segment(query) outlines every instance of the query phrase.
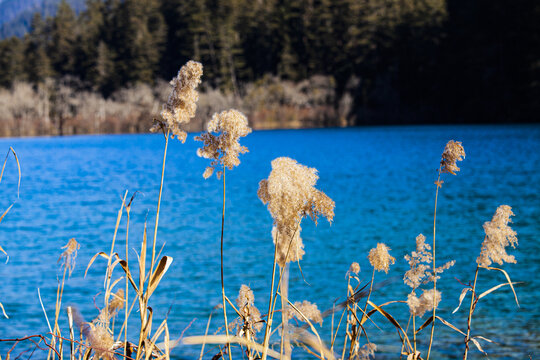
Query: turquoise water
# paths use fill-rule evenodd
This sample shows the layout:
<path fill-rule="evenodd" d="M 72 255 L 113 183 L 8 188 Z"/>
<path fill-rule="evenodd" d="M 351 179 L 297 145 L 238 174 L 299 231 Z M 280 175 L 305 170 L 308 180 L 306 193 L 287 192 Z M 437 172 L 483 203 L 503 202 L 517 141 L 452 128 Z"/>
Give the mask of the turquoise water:
<path fill-rule="evenodd" d="M 467 305 L 453 315 L 462 286 L 456 279 L 466 282 L 472 280 L 483 237 L 482 223 L 489 221 L 498 205 L 511 205 L 516 216 L 512 226 L 518 232 L 519 247 L 512 251 L 518 262 L 504 266 L 514 281 L 522 281 L 516 288 L 521 306 L 517 307 L 507 286 L 481 300 L 473 321 L 473 334 L 490 338 L 499 344 L 481 343 L 491 358 L 522 359 L 539 356 L 540 277 L 540 126 L 432 126 L 311 130 L 256 131 L 242 141 L 251 151 L 241 157 L 242 165 L 227 174 L 227 216 L 225 224 L 225 281 L 228 295 L 234 299 L 241 284 L 249 284 L 255 292 L 256 305 L 265 313 L 272 264 L 271 217 L 256 195 L 259 181 L 269 175 L 271 159 L 286 155 L 320 171 L 318 187 L 336 201 L 335 222 L 330 226 L 322 220 L 317 227 L 305 220 L 302 225 L 306 254 L 301 264 L 305 282 L 297 266 L 291 268 L 290 296 L 293 301 L 310 300 L 324 310 L 347 291 L 345 275 L 351 262 L 358 261 L 362 268 L 361 279 L 367 283 L 372 275 L 366 253 L 380 241 L 391 247 L 396 263 L 388 274 L 377 273 L 375 282 L 390 281 L 373 295 L 373 301 L 405 300 L 409 289 L 401 280 L 407 264 L 402 257 L 414 249 L 414 237 L 423 232 L 431 242 L 436 171 L 444 145 L 451 139 L 462 141 L 467 155 L 457 176 L 443 175 L 444 184 L 440 193 L 437 226 L 438 263 L 455 258 L 457 264 L 442 275 L 439 285 L 443 292 L 440 315 L 461 329 L 466 330 Z M 5 151 L 12 145 L 19 155 L 22 172 L 20 198 L 0 226 L 0 245 L 11 255 L 8 264 L 0 263 L 0 299 L 11 319 L 0 319 L 0 338 L 12 338 L 49 331 L 36 293 L 39 287 L 49 318 L 53 318 L 57 281 L 61 274 L 57 261 L 68 238 L 75 237 L 81 244 L 75 269 L 65 288 L 64 305 L 76 305 L 88 322 L 98 314 L 93 301 L 102 308 L 104 261 L 98 259 L 84 279 L 86 264 L 97 251 L 109 251 L 122 194 L 138 192 L 131 211 L 130 247 L 139 251 L 145 217 L 153 225 L 161 168 L 163 137 L 158 135 L 124 135 L 51 138 L 0 139 L 0 150 Z M 170 143 L 157 246 L 165 245 L 163 252 L 175 260 L 151 301 L 156 325 L 167 315 L 171 336 L 203 334 L 211 307 L 221 302 L 219 274 L 219 243 L 221 216 L 221 183 L 214 178 L 205 181 L 201 176 L 208 161 L 194 155 L 199 144 L 190 137 L 184 146 L 175 140 Z M 380 330 L 369 324 L 370 340 L 379 345 L 378 359 L 395 359 L 399 351 L 399 339 L 383 318 L 373 317 Z M 451 359 L 461 357 L 464 337 L 437 324 L 436 359 Z M 16 164 L 10 159 L 0 186 L 2 210 L 16 199 Z M 504 281 L 502 275 L 484 271 L 478 277 L 480 291 Z M 400 322 L 407 323 L 409 311 L 400 303 L 387 308 Z M 178 358 L 195 358 L 201 348 L 180 346 L 173 351 Z M 124 255 L 126 217 L 122 219 L 115 250 Z M 331 319 L 327 318 L 321 331 L 328 340 Z M 418 339 L 423 350 L 429 335 L 427 331 Z M 4 355 L 12 344 L 0 343 L 0 353 Z M 484 355 L 473 349 L 470 359 L 481 359 Z M 139 316 L 134 314 L 130 332 L 134 333 Z M 218 315 L 210 331 L 220 326 Z M 21 343 L 17 353 L 30 347 Z M 213 348 L 206 358 L 211 358 L 217 350 Z M 137 259 L 133 250 L 129 260 Z M 123 275 L 118 268 L 115 277 Z"/>

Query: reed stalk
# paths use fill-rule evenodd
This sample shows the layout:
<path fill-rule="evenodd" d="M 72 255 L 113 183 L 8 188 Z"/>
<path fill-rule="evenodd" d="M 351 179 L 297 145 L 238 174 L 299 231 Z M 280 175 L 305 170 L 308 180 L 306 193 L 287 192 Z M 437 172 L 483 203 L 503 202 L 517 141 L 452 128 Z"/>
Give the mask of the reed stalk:
<path fill-rule="evenodd" d="M 289 277 L 289 265 L 290 264 L 286 263 L 283 268 L 283 277 L 281 283 L 279 287 L 280 291 L 281 304 L 282 312 L 282 331 L 280 349 L 280 354 L 282 359 L 287 360 L 291 358 L 291 353 L 292 351 L 290 341 L 290 337 L 288 331 L 288 314 L 287 310 L 288 306 L 288 299 Z"/>
<path fill-rule="evenodd" d="M 265 334 L 263 342 L 263 349 L 261 357 L 261 360 L 266 360 L 268 351 L 269 344 L 269 340 L 271 333 L 272 321 L 273 313 L 272 308 L 274 300 L 274 292 L 275 276 L 277 260 L 277 240 L 278 234 L 276 231 L 276 236 L 274 250 L 273 266 L 271 284 L 269 304 L 266 325 L 265 330 Z"/>
<path fill-rule="evenodd" d="M 370 287 L 365 305 L 362 316 L 362 319 L 361 319 L 363 322 L 364 317 L 367 317 L 367 310 L 368 302 L 369 302 L 373 287 L 374 277 L 375 272 L 375 268 L 373 268 L 372 276 L 371 278 Z"/>
<path fill-rule="evenodd" d="M 413 315 L 412 314 L 413 326 L 413 337 L 414 355 L 413 355 L 415 360 L 416 359 L 417 349 L 416 336 L 416 332 L 415 317 L 417 316 Z"/>
<path fill-rule="evenodd" d="M 67 269 L 67 264 L 64 268 L 63 274 L 62 281 L 58 283 L 57 290 L 57 296 L 55 306 L 55 316 L 54 327 L 51 342 L 51 346 L 56 349 L 56 338 L 61 336 L 60 329 L 58 323 L 59 315 L 61 307 L 61 304 L 66 275 Z M 62 344 L 60 338 L 59 343 L 59 353 L 62 354 Z M 48 358 L 53 354 L 49 351 Z"/>
<path fill-rule="evenodd" d="M 434 294 L 436 294 L 437 275 L 435 274 L 436 264 L 436 221 L 437 211 L 438 195 L 440 187 L 441 169 L 441 164 L 438 170 L 438 176 L 436 184 L 436 189 L 434 209 L 433 226 L 433 238 L 432 255 L 433 267 L 432 265 L 433 273 L 433 284 Z M 436 315 L 436 296 L 434 296 L 433 311 L 433 319 L 431 325 L 431 329 L 430 338 L 427 357 L 426 360 L 429 360 L 434 336 L 434 331 Z"/>
<path fill-rule="evenodd" d="M 224 165 L 222 174 L 223 182 L 222 196 L 223 200 L 222 205 L 221 233 L 220 242 L 220 268 L 221 282 L 222 302 L 224 318 L 226 334 L 229 338 L 229 332 L 227 315 L 226 306 L 226 298 L 224 284 L 224 229 L 226 202 L 226 169 Z M 226 343 L 229 360 L 232 360 L 232 357 L 230 343 Z"/>
<path fill-rule="evenodd" d="M 124 304 L 125 309 L 124 330 L 124 339 L 123 354 L 125 358 L 126 356 L 128 343 L 127 340 L 128 323 L 129 311 L 128 309 L 129 301 L 128 293 L 129 289 L 129 282 L 127 274 L 125 277 L 125 293 L 124 297 L 125 305 Z M 126 267 L 129 268 L 129 234 L 130 218 L 131 200 L 129 204 L 126 208 L 127 218 L 126 232 L 125 255 Z"/>
<path fill-rule="evenodd" d="M 152 274 L 154 268 L 155 262 L 155 252 L 158 228 L 160 211 L 161 202 L 163 189 L 164 177 L 165 168 L 168 145 L 170 134 L 170 129 L 168 129 L 165 135 L 165 144 L 162 163 L 162 167 L 160 183 L 156 215 L 154 231 L 153 240 L 152 253 L 150 270 L 150 274 Z"/>
<path fill-rule="evenodd" d="M 477 299 L 475 290 L 476 288 L 477 279 L 479 270 L 479 266 L 476 267 L 476 268 L 474 280 L 473 284 L 472 289 L 471 301 L 469 311 L 467 323 L 467 334 L 465 338 L 465 348 L 463 358 L 463 360 L 466 360 L 468 355 L 469 347 L 470 336 L 472 317 L 474 311 L 476 306 Z"/>

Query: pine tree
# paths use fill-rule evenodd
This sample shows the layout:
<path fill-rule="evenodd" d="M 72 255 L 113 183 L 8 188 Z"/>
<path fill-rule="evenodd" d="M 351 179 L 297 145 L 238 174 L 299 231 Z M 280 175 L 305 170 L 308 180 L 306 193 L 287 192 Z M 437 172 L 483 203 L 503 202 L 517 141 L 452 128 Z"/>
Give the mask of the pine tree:
<path fill-rule="evenodd" d="M 75 71 L 75 46 L 77 37 L 76 20 L 74 12 L 66 0 L 62 0 L 58 7 L 57 12 L 51 22 L 50 35 L 51 41 L 49 45 L 48 51 L 54 71 L 59 75 L 73 74 Z"/>
<path fill-rule="evenodd" d="M 24 44 L 20 38 L 16 37 L 11 37 L 11 38 L 0 41 L 0 86 L 5 87 L 9 87 L 17 80 L 24 80 L 24 70 L 23 66 L 24 62 Z"/>
<path fill-rule="evenodd" d="M 114 14 L 114 18 L 112 42 L 112 46 L 116 52 L 115 64 L 117 73 L 122 86 L 139 82 L 152 83 L 158 73 L 158 68 L 166 37 L 166 26 L 160 10 L 160 3 L 156 0 L 125 0 L 116 7 Z"/>
<path fill-rule="evenodd" d="M 99 51 L 98 49 L 100 42 L 104 41 L 102 38 L 104 37 L 105 5 L 102 0 L 87 0 L 85 10 L 79 15 L 78 22 L 80 30 L 78 36 L 75 49 L 76 55 L 76 59 L 75 74 L 95 89 L 100 89 L 102 79 L 98 79 L 101 75 L 98 66 Z"/>
<path fill-rule="evenodd" d="M 46 50 L 48 42 L 48 35 L 49 33 L 45 23 L 39 14 L 37 12 L 32 19 L 31 30 L 29 34 L 25 37 L 25 57 L 26 61 L 24 63 L 25 72 L 28 80 L 35 84 L 41 83 L 48 77 L 52 76 L 52 70 L 51 63 Z"/>

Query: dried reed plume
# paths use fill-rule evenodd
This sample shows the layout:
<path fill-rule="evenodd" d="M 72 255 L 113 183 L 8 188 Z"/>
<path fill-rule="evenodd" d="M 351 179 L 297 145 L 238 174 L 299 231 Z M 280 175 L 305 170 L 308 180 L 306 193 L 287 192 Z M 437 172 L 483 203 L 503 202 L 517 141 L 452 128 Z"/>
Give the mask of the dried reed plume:
<path fill-rule="evenodd" d="M 515 231 L 511 229 L 507 224 L 511 221 L 510 217 L 514 215 L 509 205 L 500 205 L 497 209 L 491 221 L 484 223 L 483 227 L 486 235 L 482 247 L 480 256 L 476 260 L 479 266 L 486 267 L 495 262 L 501 266 L 503 262 L 512 263 L 516 263 L 514 256 L 507 254 L 505 248 L 510 245 L 511 245 L 514 249 L 518 242 Z"/>
<path fill-rule="evenodd" d="M 410 269 L 405 274 L 404 279 L 404 283 L 414 289 L 419 287 L 427 277 L 427 272 L 430 268 L 429 264 L 432 262 L 432 255 L 430 252 L 431 248 L 430 245 L 425 242 L 426 238 L 423 234 L 419 234 L 416 238 L 416 251 L 414 251 L 409 255 L 405 255 L 405 259 L 410 264 Z"/>
<path fill-rule="evenodd" d="M 211 164 L 206 169 L 203 175 L 205 179 L 209 178 L 214 173 L 216 165 L 222 165 L 230 170 L 235 166 L 240 165 L 239 154 L 248 152 L 247 147 L 239 145 L 239 138 L 247 136 L 252 131 L 248 124 L 247 116 L 236 110 L 233 109 L 214 114 L 207 126 L 208 131 L 194 138 L 204 143 L 203 147 L 197 150 L 197 155 L 212 160 Z M 219 170 L 216 174 L 219 179 L 223 173 Z M 211 133 L 220 134 L 215 135 Z"/>
<path fill-rule="evenodd" d="M 295 302 L 293 306 L 297 308 L 296 309 L 290 306 L 287 313 L 288 318 L 295 318 L 303 323 L 306 320 L 300 315 L 302 314 L 310 321 L 322 325 L 323 319 L 321 313 L 316 304 L 310 302 L 306 300 L 302 302 Z"/>
<path fill-rule="evenodd" d="M 123 289 L 119 289 L 115 294 L 112 294 L 113 298 L 110 301 L 108 307 L 108 311 L 110 316 L 112 316 L 116 315 L 119 311 L 120 310 L 124 308 L 125 300 L 124 295 L 124 291 Z"/>
<path fill-rule="evenodd" d="M 98 317 L 91 323 L 85 322 L 81 314 L 76 308 L 72 307 L 73 319 L 82 334 L 90 344 L 90 346 L 99 359 L 111 360 L 115 359 L 112 353 L 115 344 L 113 336 L 105 324 L 102 323 L 101 318 L 102 311 Z"/>
<path fill-rule="evenodd" d="M 150 130 L 154 132 L 163 129 L 171 132 L 173 137 L 176 136 L 180 141 L 185 142 L 187 135 L 185 131 L 181 129 L 181 125 L 187 123 L 195 116 L 196 108 L 196 104 L 199 96 L 195 88 L 200 84 L 203 68 L 201 63 L 193 61 L 188 61 L 179 71 L 177 76 L 171 80 L 170 84 L 173 88 L 166 103 L 163 105 L 163 109 L 160 113 L 160 119 L 155 119 L 154 124 Z"/>
<path fill-rule="evenodd" d="M 231 323 L 232 326 L 236 326 L 236 332 L 237 336 L 244 337 L 254 338 L 256 333 L 262 329 L 263 323 L 260 316 L 260 312 L 254 304 L 255 301 L 253 292 L 248 285 L 242 285 L 239 292 L 236 302 L 239 311 L 242 317 Z"/>
<path fill-rule="evenodd" d="M 64 258 L 62 266 L 66 267 L 69 272 L 70 277 L 74 267 L 77 255 L 77 252 L 80 248 L 80 244 L 74 239 L 76 238 L 71 238 L 66 245 L 61 248 L 66 249 L 59 258 L 57 262 L 60 262 Z"/>
<path fill-rule="evenodd" d="M 369 261 L 375 270 L 380 271 L 385 271 L 385 273 L 389 273 L 388 272 L 390 265 L 395 263 L 395 258 L 390 255 L 389 252 L 390 248 L 383 243 L 378 243 L 376 248 L 371 249 L 368 256 Z"/>
<path fill-rule="evenodd" d="M 273 219 L 275 227 L 273 234 L 279 254 L 278 263 L 282 266 L 291 261 L 301 259 L 303 245 L 300 236 L 300 222 L 305 216 L 309 216 L 316 224 L 319 216 L 324 216 L 331 223 L 334 216 L 335 202 L 325 194 L 314 187 L 318 179 L 317 170 L 297 163 L 294 159 L 281 157 L 272 161 L 272 170 L 268 178 L 259 182 L 258 196 L 262 202 L 267 205 Z M 293 245 L 289 246 L 292 240 Z"/>
<path fill-rule="evenodd" d="M 373 343 L 366 343 L 368 344 L 364 344 L 361 348 L 360 347 L 358 352 L 357 357 L 360 360 L 370 360 L 370 359 L 375 357 L 375 351 L 377 350 L 377 346 Z"/>
<path fill-rule="evenodd" d="M 304 249 L 304 245 L 301 237 L 300 238 L 301 226 L 298 224 L 297 231 L 293 234 L 292 238 L 287 238 L 278 235 L 275 225 L 272 229 L 271 235 L 275 246 L 276 246 L 276 260 L 278 264 L 282 267 L 288 262 L 296 262 L 300 261 L 305 253 Z"/>
<path fill-rule="evenodd" d="M 434 307 L 437 308 L 441 300 L 442 296 L 440 291 L 432 289 L 428 290 L 424 290 L 422 295 L 418 298 L 414 291 L 409 294 L 407 300 L 407 304 L 409 308 L 411 315 L 416 316 L 422 317 L 427 311 L 432 311 Z"/>
<path fill-rule="evenodd" d="M 416 238 L 416 251 L 414 251 L 409 255 L 405 255 L 405 259 L 410 264 L 410 269 L 404 274 L 404 283 L 414 289 L 418 288 L 421 284 L 426 284 L 440 278 L 438 275 L 455 264 L 454 260 L 447 262 L 442 266 L 432 269 L 430 265 L 434 256 L 430 253 L 431 247 L 425 242 L 426 238 L 423 234 L 419 234 Z"/>
<path fill-rule="evenodd" d="M 460 170 L 456 163 L 458 161 L 462 161 L 465 156 L 465 152 L 461 142 L 450 140 L 446 145 L 442 155 L 441 164 L 441 171 L 444 173 L 450 173 L 454 175 Z"/>
<path fill-rule="evenodd" d="M 113 337 L 111 333 L 107 328 L 97 325 L 90 323 L 85 334 L 86 337 L 89 342 L 91 347 L 97 355 L 99 359 L 111 360 L 116 359 L 112 353 L 114 345 L 114 341 Z"/>
<path fill-rule="evenodd" d="M 351 273 L 358 274 L 360 271 L 360 267 L 359 263 L 355 262 L 354 262 L 350 265 L 349 272 Z"/>

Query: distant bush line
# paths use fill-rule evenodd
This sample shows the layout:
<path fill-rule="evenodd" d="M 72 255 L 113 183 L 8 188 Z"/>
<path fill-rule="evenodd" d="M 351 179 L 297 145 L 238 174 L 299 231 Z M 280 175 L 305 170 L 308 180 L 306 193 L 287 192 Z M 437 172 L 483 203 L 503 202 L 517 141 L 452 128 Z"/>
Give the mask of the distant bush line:
<path fill-rule="evenodd" d="M 81 85 L 77 79 L 66 77 L 59 80 L 48 79 L 36 87 L 27 82 L 15 82 L 11 89 L 0 89 L 0 136 L 20 136 L 63 135 L 109 133 L 142 133 L 150 131 L 149 119 L 159 116 L 161 106 L 167 99 L 170 87 L 166 81 L 158 81 L 155 86 L 139 84 L 116 91 L 107 98 L 98 93 L 80 89 Z M 327 127 L 332 126 L 346 126 L 352 103 L 350 94 L 343 96 L 336 111 L 333 106 L 336 94 L 332 77 L 315 76 L 298 83 L 280 80 L 274 77 L 266 77 L 257 82 L 243 85 L 243 96 L 238 96 L 208 87 L 202 89 L 198 103 L 197 115 L 188 126 L 188 131 L 203 131 L 205 122 L 215 113 L 231 107 L 239 108 L 247 114 L 254 129 Z"/>
<path fill-rule="evenodd" d="M 321 1 L 179 0 L 86 0 L 85 9 L 77 15 L 66 1 L 61 1 L 55 16 L 44 19 L 38 14 L 34 16 L 30 32 L 23 39 L 14 37 L 0 41 L 0 86 L 12 91 L 21 82 L 31 83 L 36 93 L 51 78 L 60 83 L 64 77 L 77 78 L 76 91 L 97 93 L 109 103 L 126 87 L 137 88 L 145 84 L 155 89 L 158 79 L 169 81 L 189 58 L 204 63 L 204 83 L 227 97 L 245 98 L 247 85 L 275 77 L 298 84 L 317 75 L 331 78 L 335 95 L 329 106 L 338 114 L 341 100 L 346 96 L 352 105 L 345 123 L 355 125 L 370 124 L 442 122 L 446 123 L 523 122 L 538 121 L 540 90 L 540 36 L 540 7 L 535 0 L 483 0 L 468 2 L 453 0 L 416 1 L 405 0 L 325 0 Z"/>

